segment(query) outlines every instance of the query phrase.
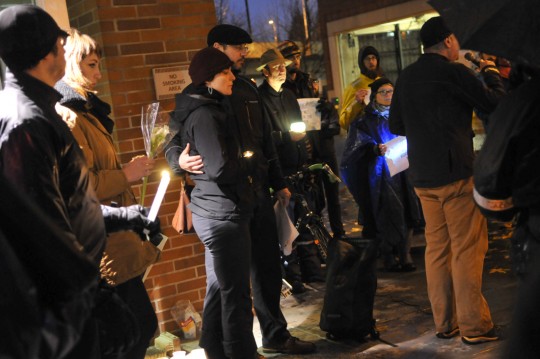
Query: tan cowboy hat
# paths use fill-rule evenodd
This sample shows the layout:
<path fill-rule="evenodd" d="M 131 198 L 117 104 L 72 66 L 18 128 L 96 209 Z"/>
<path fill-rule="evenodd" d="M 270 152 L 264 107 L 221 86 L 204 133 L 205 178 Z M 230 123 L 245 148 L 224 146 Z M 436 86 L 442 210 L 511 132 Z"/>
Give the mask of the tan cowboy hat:
<path fill-rule="evenodd" d="M 284 57 L 279 50 L 278 50 L 274 48 L 268 50 L 261 56 L 260 61 L 261 65 L 255 70 L 259 71 L 263 71 L 261 70 L 266 67 L 264 66 L 270 65 L 273 63 L 281 62 L 285 63 L 285 66 L 291 65 L 292 61 L 285 58 Z"/>

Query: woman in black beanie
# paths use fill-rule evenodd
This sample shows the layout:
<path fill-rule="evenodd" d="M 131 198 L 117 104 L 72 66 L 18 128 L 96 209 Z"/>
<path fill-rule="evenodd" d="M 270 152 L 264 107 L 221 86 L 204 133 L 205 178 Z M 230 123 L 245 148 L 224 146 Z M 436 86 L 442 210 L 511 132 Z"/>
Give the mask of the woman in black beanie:
<path fill-rule="evenodd" d="M 365 221 L 363 230 L 363 234 L 369 238 L 376 238 L 379 246 L 379 252 L 383 255 L 385 269 L 389 271 L 412 271 L 416 269 L 409 252 L 412 229 L 422 218 L 418 200 L 410 183 L 407 178 L 406 171 L 397 174 L 391 177 L 384 156 L 387 150 L 386 143 L 397 136 L 390 132 L 388 121 L 389 112 L 394 86 L 388 78 L 380 78 L 369 85 L 371 89 L 370 102 L 366 108 L 364 114 L 351 124 L 342 158 L 341 169 L 342 178 L 357 201 Z"/>
<path fill-rule="evenodd" d="M 201 49 L 194 57 L 189 68 L 189 74 L 192 80 L 192 92 L 176 95 L 176 107 L 171 120 L 171 128 L 182 128 L 173 140 L 188 148 L 190 156 L 200 155 L 204 164 L 203 173 L 189 174 L 195 183 L 189 207 L 193 213 L 193 226 L 205 248 L 205 260 L 207 280 L 207 287 L 204 305 L 202 334 L 199 344 L 205 351 L 208 358 L 224 359 L 228 358 L 249 359 L 258 358 L 257 348 L 252 331 L 253 320 L 250 284 L 251 241 L 248 221 L 252 215 L 254 198 L 251 186 L 250 151 L 239 143 L 240 136 L 234 118 L 225 102 L 225 96 L 231 95 L 234 76 L 231 70 L 232 63 L 224 53 L 212 47 Z"/>

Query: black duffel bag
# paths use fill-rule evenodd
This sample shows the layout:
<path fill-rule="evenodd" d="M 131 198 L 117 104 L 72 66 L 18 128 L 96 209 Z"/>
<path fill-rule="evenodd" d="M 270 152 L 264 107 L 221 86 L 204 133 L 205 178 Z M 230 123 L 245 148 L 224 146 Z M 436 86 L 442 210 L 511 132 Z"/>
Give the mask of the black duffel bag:
<path fill-rule="evenodd" d="M 376 267 L 377 245 L 374 239 L 358 239 L 350 238 L 346 240 L 334 240 L 329 243 L 329 254 L 327 264 L 326 291 L 320 319 L 320 328 L 328 333 L 328 337 L 335 340 L 348 339 L 363 341 L 368 334 L 373 339 L 377 339 L 379 335 L 376 329 L 373 314 L 374 299 L 377 286 Z"/>

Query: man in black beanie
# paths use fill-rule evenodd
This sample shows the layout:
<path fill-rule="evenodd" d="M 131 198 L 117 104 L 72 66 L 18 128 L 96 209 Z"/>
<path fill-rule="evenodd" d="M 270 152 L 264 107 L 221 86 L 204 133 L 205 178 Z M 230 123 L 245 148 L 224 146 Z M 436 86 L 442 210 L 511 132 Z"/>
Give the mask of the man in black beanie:
<path fill-rule="evenodd" d="M 415 62 L 403 70 L 396 84 L 389 117 L 390 129 L 395 134 L 406 136 L 408 141 L 409 177 L 421 202 L 426 224 L 425 230 L 426 244 L 425 262 L 429 297 L 432 309 L 437 338 L 447 339 L 461 334 L 463 343 L 472 344 L 498 340 L 498 333 L 492 321 L 489 307 L 481 292 L 484 257 L 488 247 L 487 226 L 486 221 L 473 201 L 473 175 L 472 114 L 473 108 L 478 108 L 487 113 L 491 112 L 505 92 L 499 73 L 493 62 L 480 60 L 480 69 L 485 85 L 465 66 L 457 62 L 460 46 L 455 36 L 446 26 L 440 16 L 428 20 L 419 31 L 425 53 Z"/>
<path fill-rule="evenodd" d="M 358 64 L 361 71 L 359 78 L 354 81 L 345 88 L 342 97 L 339 118 L 340 125 L 344 130 L 348 130 L 350 123 L 356 119 L 361 114 L 367 105 L 366 98 L 369 98 L 369 85 L 378 78 L 383 75 L 380 65 L 380 59 L 379 52 L 372 46 L 368 45 L 360 48 L 358 55 Z"/>
<path fill-rule="evenodd" d="M 252 40 L 249 34 L 241 28 L 226 24 L 220 24 L 211 29 L 207 37 L 207 46 L 216 48 L 225 53 L 233 63 L 232 67 L 236 78 L 233 85 L 233 94 L 226 99 L 235 116 L 240 134 L 239 141 L 242 147 L 252 152 L 250 160 L 254 167 L 253 186 L 257 196 L 257 203 L 251 223 L 252 253 L 251 280 L 254 307 L 260 324 L 263 338 L 263 351 L 268 352 L 295 354 L 312 353 L 315 349 L 315 345 L 292 336 L 287 329 L 287 323 L 280 308 L 281 288 L 282 281 L 280 253 L 275 216 L 269 191 L 270 187 L 274 189 L 274 195 L 286 206 L 291 195 L 286 186 L 271 135 L 270 123 L 264 116 L 256 84 L 240 74 Z M 183 148 L 179 143 L 170 143 L 165 153 L 169 166 L 178 174 L 185 172 L 200 173 L 205 170 L 200 156 L 188 156 L 188 148 Z M 205 349 L 208 358 L 225 358 L 224 353 L 213 351 L 208 345 Z M 192 91 L 189 85 L 185 92 Z"/>

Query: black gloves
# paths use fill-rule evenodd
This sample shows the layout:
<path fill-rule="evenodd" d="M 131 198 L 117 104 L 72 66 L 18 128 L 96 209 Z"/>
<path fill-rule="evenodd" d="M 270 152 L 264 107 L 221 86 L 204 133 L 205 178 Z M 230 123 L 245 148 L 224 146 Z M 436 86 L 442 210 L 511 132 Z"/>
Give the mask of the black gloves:
<path fill-rule="evenodd" d="M 148 231 L 148 237 L 153 238 L 161 232 L 159 217 L 155 221 L 151 221 L 146 217 L 148 213 L 147 209 L 139 205 L 133 205 L 126 207 L 111 207 L 102 205 L 101 207 L 107 233 L 124 230 L 131 230 L 139 234 L 142 240 L 147 240 L 145 229 Z"/>

